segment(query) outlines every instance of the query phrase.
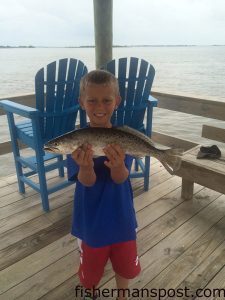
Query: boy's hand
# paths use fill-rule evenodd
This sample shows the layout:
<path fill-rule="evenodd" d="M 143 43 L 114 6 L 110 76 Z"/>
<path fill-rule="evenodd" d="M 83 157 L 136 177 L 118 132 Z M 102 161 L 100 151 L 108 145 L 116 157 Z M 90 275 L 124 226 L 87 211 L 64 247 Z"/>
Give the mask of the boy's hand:
<path fill-rule="evenodd" d="M 105 154 L 109 161 L 105 161 L 104 164 L 111 169 L 116 168 L 125 167 L 124 161 L 125 157 L 125 153 L 124 151 L 119 145 L 115 144 L 111 144 L 111 145 L 106 146 L 103 150 Z"/>
<path fill-rule="evenodd" d="M 74 151 L 71 155 L 74 160 L 80 167 L 78 175 L 78 180 L 85 186 L 90 187 L 94 185 L 96 181 L 96 175 L 94 171 L 93 151 L 92 150 L 91 145 L 85 144 L 87 145 L 83 145 Z"/>
<path fill-rule="evenodd" d="M 81 167 L 83 167 L 88 168 L 88 167 L 92 168 L 94 165 L 93 159 L 93 155 L 92 146 L 87 144 L 85 144 L 75 150 L 71 155 L 75 162 Z"/>

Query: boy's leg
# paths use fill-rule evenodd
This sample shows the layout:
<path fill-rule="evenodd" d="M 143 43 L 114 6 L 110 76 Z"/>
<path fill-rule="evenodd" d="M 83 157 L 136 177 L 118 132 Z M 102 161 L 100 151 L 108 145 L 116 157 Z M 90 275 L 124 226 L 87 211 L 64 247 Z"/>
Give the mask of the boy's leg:
<path fill-rule="evenodd" d="M 118 298 L 116 299 L 120 300 L 124 300 L 127 299 L 128 295 L 125 294 L 127 294 L 126 291 L 128 288 L 129 283 L 129 279 L 124 278 L 119 275 L 120 274 L 115 274 L 116 284 L 118 291 Z"/>
<path fill-rule="evenodd" d="M 80 280 L 81 285 L 86 289 L 85 295 L 87 295 L 87 289 L 90 296 L 94 296 L 93 291 L 97 286 L 103 275 L 105 266 L 109 257 L 109 253 L 110 249 L 109 247 L 105 247 L 95 248 L 89 246 L 84 242 L 77 238 L 80 252 L 80 265 L 78 273 Z"/>
<path fill-rule="evenodd" d="M 140 272 L 141 271 L 139 259 L 137 253 L 137 249 L 136 240 L 125 242 L 124 242 L 111 245 L 111 250 L 110 257 L 114 271 L 115 271 L 116 277 L 117 288 L 120 289 L 124 289 L 118 294 L 120 294 L 118 299 L 123 300 L 121 299 L 126 299 L 125 295 L 127 295 L 129 290 L 128 289 L 129 279 L 135 278 Z"/>

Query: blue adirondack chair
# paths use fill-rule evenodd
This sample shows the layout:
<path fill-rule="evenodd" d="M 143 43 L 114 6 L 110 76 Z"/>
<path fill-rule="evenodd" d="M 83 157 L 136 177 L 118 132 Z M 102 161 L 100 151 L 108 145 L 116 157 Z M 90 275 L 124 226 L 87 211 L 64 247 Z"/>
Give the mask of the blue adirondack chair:
<path fill-rule="evenodd" d="M 57 184 L 50 188 L 48 188 L 46 180 L 46 172 L 57 169 L 60 177 L 64 177 L 64 168 L 66 161 L 62 155 L 57 155 L 43 152 L 43 146 L 45 142 L 55 137 L 63 134 L 74 129 L 78 111 L 80 111 L 81 127 L 85 117 L 80 110 L 78 101 L 80 80 L 87 72 L 87 68 L 82 61 L 74 59 L 62 59 L 57 62 L 52 62 L 37 72 L 35 80 L 36 108 L 21 105 L 11 101 L 5 100 L 0 101 L 0 107 L 6 111 L 7 115 L 11 138 L 12 147 L 14 156 L 18 182 L 20 192 L 25 193 L 25 183 L 40 193 L 44 211 L 49 211 L 49 206 L 48 195 L 73 183 L 66 180 Z M 34 157 L 21 157 L 18 141 L 20 141 L 35 151 Z M 22 116 L 27 120 L 16 124 L 14 118 L 14 114 Z M 35 183 L 30 176 L 38 173 L 39 183 Z M 48 164 L 44 163 L 48 160 Z"/>
<path fill-rule="evenodd" d="M 146 61 L 142 59 L 132 57 L 130 58 L 121 58 L 117 60 L 115 59 L 109 62 L 101 68 L 106 70 L 114 74 L 118 78 L 120 94 L 122 99 L 120 106 L 118 108 L 114 113 L 112 117 L 112 124 L 115 126 L 121 126 L 126 125 L 135 129 L 151 137 L 152 129 L 152 121 L 153 107 L 157 106 L 157 100 L 150 96 L 151 89 L 155 73 L 154 67 Z M 150 159 L 149 157 L 145 157 L 145 162 L 143 163 L 142 159 L 136 158 L 135 161 L 135 171 L 131 173 L 130 178 L 137 178 L 144 177 L 144 190 L 147 191 L 149 187 Z M 138 170 L 140 166 L 141 171 Z"/>

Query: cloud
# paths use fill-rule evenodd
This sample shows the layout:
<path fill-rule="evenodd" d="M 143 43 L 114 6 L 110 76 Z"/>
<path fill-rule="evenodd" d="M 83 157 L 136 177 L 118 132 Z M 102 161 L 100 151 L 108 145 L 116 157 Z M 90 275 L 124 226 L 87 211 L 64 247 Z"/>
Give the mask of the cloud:
<path fill-rule="evenodd" d="M 150 0 L 113 0 L 113 34 L 114 44 L 225 44 L 225 0 Z M 0 1 L 0 44 L 18 45 L 27 44 L 53 46 L 68 46 L 87 45 L 94 44 L 94 31 L 93 0 L 24 0 L 9 0 L 5 1 Z"/>
<path fill-rule="evenodd" d="M 225 3 L 221 0 L 150 0 L 152 1 L 144 0 L 122 0 L 114 0 L 114 42 L 120 44 L 129 44 L 131 40 L 133 44 L 208 44 L 216 42 L 225 44 L 225 20 L 221 11 L 225 12 Z M 217 23 L 219 18 L 221 28 L 220 33 L 217 32 L 218 28 Z M 224 33 L 222 36 L 221 31 Z"/>
<path fill-rule="evenodd" d="M 2 13 L 0 16 L 0 20 L 1 30 L 0 28 L 1 43 L 6 44 L 26 44 L 56 46 L 70 45 L 93 44 L 94 42 L 94 29 L 93 8 L 92 1 L 77 1 L 77 3 L 71 0 L 65 0 L 62 6 L 62 1 L 56 0 L 55 1 L 51 0 L 46 1 L 42 0 L 29 1 L 25 0 L 18 0 L 16 1 L 10 0 L 4 5 L 0 4 Z"/>

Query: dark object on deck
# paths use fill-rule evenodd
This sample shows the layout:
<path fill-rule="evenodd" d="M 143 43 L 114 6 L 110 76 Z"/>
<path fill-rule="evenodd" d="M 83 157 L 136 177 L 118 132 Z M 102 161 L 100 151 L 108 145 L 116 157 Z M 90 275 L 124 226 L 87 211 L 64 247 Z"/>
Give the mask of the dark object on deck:
<path fill-rule="evenodd" d="M 206 158 L 219 159 L 221 156 L 221 152 L 217 145 L 213 145 L 208 147 L 202 146 L 201 146 L 199 151 L 197 155 L 198 160 L 199 159 Z"/>

